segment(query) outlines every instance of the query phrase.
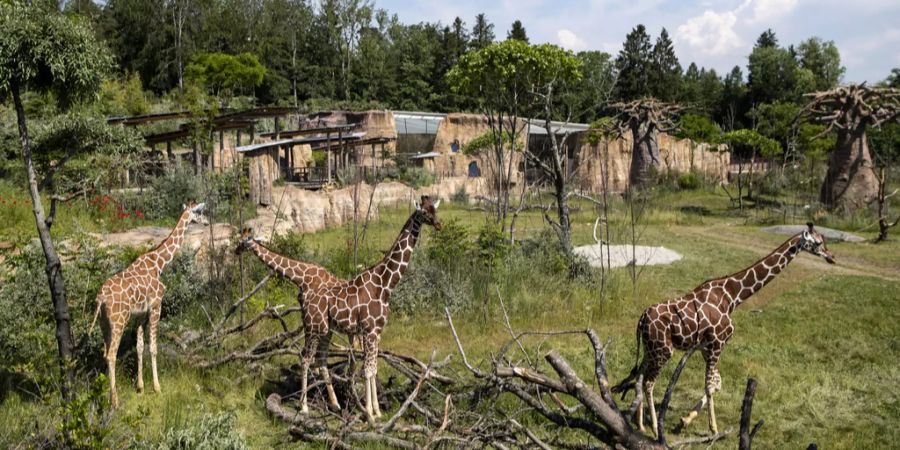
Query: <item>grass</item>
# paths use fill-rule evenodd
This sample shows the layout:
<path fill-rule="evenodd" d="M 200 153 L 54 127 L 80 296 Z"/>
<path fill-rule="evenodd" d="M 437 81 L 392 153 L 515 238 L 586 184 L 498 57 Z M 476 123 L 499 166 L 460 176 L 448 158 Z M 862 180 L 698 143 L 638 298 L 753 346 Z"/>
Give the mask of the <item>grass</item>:
<path fill-rule="evenodd" d="M 893 445 L 900 437 L 896 424 L 900 411 L 896 386 L 900 383 L 900 312 L 895 305 L 900 283 L 900 244 L 897 239 L 884 243 L 829 243 L 840 264 L 832 267 L 804 253 L 779 277 L 734 313 L 736 333 L 725 349 L 720 365 L 724 389 L 715 397 L 720 430 L 737 426 L 747 376 L 759 381 L 753 417 L 767 421 L 754 441 L 759 448 L 805 448 L 811 441 L 828 448 L 881 448 Z M 748 218 L 733 213 L 726 195 L 699 189 L 691 192 L 660 192 L 640 211 L 639 244 L 667 246 L 685 257 L 672 265 L 643 268 L 635 286 L 626 267 L 611 272 L 604 298 L 599 297 L 598 285 L 537 275 L 523 267 L 495 284 L 508 308 L 512 325 L 516 330 L 554 330 L 590 327 L 612 342 L 608 356 L 611 381 L 622 379 L 634 364 L 634 325 L 644 307 L 690 290 L 704 280 L 740 270 L 758 260 L 788 237 L 761 232 Z M 264 411 L 265 380 L 255 376 L 245 377 L 242 366 L 234 365 L 207 371 L 198 370 L 170 351 L 162 351 L 160 369 L 162 393 L 135 394 L 133 369 L 120 371 L 119 393 L 123 406 L 113 419 L 113 442 L 126 442 L 135 431 L 152 438 L 169 428 L 184 426 L 201 412 L 236 411 L 238 428 L 253 448 L 275 448 L 289 443 L 285 425 L 272 420 Z M 424 311 L 393 310 L 381 347 L 427 359 L 433 348 L 441 356 L 456 353 L 440 304 Z M 483 362 L 508 339 L 493 286 L 483 303 L 453 316 L 470 359 Z M 0 423 L 0 445 L 15 443 L 46 410 L 44 405 L 15 392 L 2 401 Z M 409 213 L 408 207 L 386 209 L 367 229 L 359 264 L 371 264 L 389 247 Z M 668 423 L 674 425 L 702 394 L 703 359 L 696 355 L 689 363 L 673 396 Z M 553 347 L 559 350 L 585 378 L 590 378 L 592 358 L 583 338 L 571 337 L 529 342 L 534 360 Z M 345 226 L 305 236 L 304 243 L 315 258 L 324 261 L 346 252 L 353 228 Z M 573 240 L 576 245 L 594 243 L 591 234 L 595 212 L 587 202 L 576 202 L 581 210 L 573 215 Z M 485 215 L 449 203 L 438 212 L 444 222 L 455 217 L 472 232 L 485 223 Z M 614 242 L 625 243 L 628 237 L 628 206 L 616 198 L 609 232 Z M 265 301 L 293 303 L 293 286 L 277 285 L 260 293 L 257 306 Z M 545 226 L 540 215 L 530 211 L 518 220 L 519 236 L 536 236 Z M 173 350 L 165 332 L 203 320 L 198 312 L 176 324 L 162 324 L 163 344 Z M 706 433 L 706 417 L 703 413 L 684 434 L 690 436 Z M 660 399 L 679 355 L 675 357 L 660 378 L 656 397 Z M 736 438 L 732 435 L 712 448 L 736 448 Z M 425 229 L 421 245 L 426 245 L 433 230 Z M 464 374 L 457 355 L 452 370 Z M 71 224 L 79 224 L 79 213 L 72 211 Z M 25 219 L 0 219 L 18 223 Z M 134 355 L 120 356 L 120 362 Z"/>

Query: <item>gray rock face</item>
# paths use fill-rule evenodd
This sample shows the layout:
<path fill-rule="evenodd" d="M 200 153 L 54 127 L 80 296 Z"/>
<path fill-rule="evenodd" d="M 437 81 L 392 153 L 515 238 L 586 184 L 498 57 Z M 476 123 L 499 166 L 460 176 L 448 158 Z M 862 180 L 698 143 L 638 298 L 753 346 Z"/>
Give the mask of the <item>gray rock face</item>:
<path fill-rule="evenodd" d="M 815 227 L 815 230 L 824 236 L 828 240 L 852 242 L 861 242 L 865 240 L 864 238 L 853 234 L 838 230 L 822 227 Z M 801 232 L 807 228 L 806 225 L 778 225 L 765 228 L 761 231 L 787 235 L 795 235 Z"/>
<path fill-rule="evenodd" d="M 682 259 L 681 255 L 664 247 L 637 246 L 633 248 L 629 245 L 617 245 L 596 244 L 574 247 L 574 253 L 585 257 L 592 267 L 625 267 L 633 264 L 641 266 L 654 265 L 666 265 Z"/>

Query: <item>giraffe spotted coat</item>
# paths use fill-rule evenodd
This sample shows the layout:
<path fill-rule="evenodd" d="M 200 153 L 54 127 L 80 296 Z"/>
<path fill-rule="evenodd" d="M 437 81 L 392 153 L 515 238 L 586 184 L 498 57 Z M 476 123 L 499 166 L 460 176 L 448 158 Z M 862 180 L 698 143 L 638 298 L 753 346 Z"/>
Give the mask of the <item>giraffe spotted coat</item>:
<path fill-rule="evenodd" d="M 672 356 L 675 350 L 699 349 L 706 363 L 706 379 L 704 396 L 687 416 L 682 418 L 682 426 L 687 426 L 704 406 L 708 405 L 710 431 L 717 433 L 712 395 L 721 389 L 722 380 L 718 370 L 718 362 L 724 348 L 734 331 L 731 315 L 735 308 L 752 296 L 784 270 L 799 252 L 805 251 L 823 258 L 830 263 L 834 264 L 834 256 L 827 248 L 824 237 L 816 231 L 810 222 L 808 229 L 786 241 L 770 254 L 749 267 L 732 275 L 707 281 L 684 296 L 648 307 L 637 322 L 636 337 L 639 355 L 642 341 L 644 357 L 625 380 L 613 388 L 613 392 L 623 392 L 633 387 L 643 388 L 649 403 L 653 431 L 657 432 L 657 420 L 653 397 L 653 388 L 661 370 Z M 637 410 L 638 427 L 643 430 L 643 402 Z M 638 380 L 643 380 L 643 386 L 637 386 Z"/>

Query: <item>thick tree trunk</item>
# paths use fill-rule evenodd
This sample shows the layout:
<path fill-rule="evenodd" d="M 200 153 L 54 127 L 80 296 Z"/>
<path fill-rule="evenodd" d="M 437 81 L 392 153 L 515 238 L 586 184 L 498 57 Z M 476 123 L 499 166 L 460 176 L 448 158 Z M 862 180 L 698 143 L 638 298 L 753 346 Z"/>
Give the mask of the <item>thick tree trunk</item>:
<path fill-rule="evenodd" d="M 875 176 L 871 154 L 868 147 L 864 123 L 852 129 L 838 131 L 837 144 L 830 158 L 827 174 L 820 189 L 820 201 L 830 208 L 842 207 L 851 210 L 855 210 L 863 207 L 875 199 L 878 188 L 878 181 Z"/>
<path fill-rule="evenodd" d="M 653 175 L 660 166 L 659 149 L 656 128 L 650 127 L 646 132 L 642 133 L 638 130 L 632 129 L 633 145 L 633 150 L 629 178 L 631 187 L 643 187 L 651 180 Z"/>
<path fill-rule="evenodd" d="M 62 376 L 61 392 L 63 398 L 67 403 L 70 398 L 70 389 L 75 377 L 74 364 L 72 360 L 73 350 L 73 340 L 70 324 L 70 317 L 65 288 L 65 282 L 61 268 L 61 261 L 55 249 L 42 205 L 32 158 L 25 114 L 19 91 L 19 86 L 14 83 L 11 87 L 16 112 L 23 158 L 27 175 L 29 191 L 33 205 L 33 212 L 40 241 L 46 260 L 45 270 L 47 275 L 54 311 L 54 317 L 56 324 L 56 336 Z"/>

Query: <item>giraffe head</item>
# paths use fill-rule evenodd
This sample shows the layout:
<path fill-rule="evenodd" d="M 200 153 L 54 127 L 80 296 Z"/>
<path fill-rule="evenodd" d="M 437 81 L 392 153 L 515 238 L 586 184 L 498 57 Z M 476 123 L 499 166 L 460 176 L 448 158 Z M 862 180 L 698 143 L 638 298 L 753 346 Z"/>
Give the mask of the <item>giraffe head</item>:
<path fill-rule="evenodd" d="M 187 205 L 183 205 L 183 209 L 188 215 L 186 222 L 187 226 L 193 223 L 197 223 L 203 225 L 208 225 L 209 223 L 203 214 L 205 207 L 205 203 L 201 203 L 197 204 L 190 200 Z"/>
<path fill-rule="evenodd" d="M 835 264 L 834 254 L 828 250 L 824 236 L 815 230 L 812 222 L 808 222 L 807 225 L 808 229 L 803 231 L 800 236 L 800 246 L 801 250 L 806 251 L 814 255 L 822 257 L 830 264 Z"/>
<path fill-rule="evenodd" d="M 250 249 L 253 243 L 257 241 L 257 238 L 254 238 L 253 229 L 248 227 L 242 230 L 239 240 L 238 244 L 235 250 L 235 254 L 239 255 L 243 252 Z"/>
<path fill-rule="evenodd" d="M 437 217 L 436 211 L 440 204 L 440 199 L 434 202 L 433 203 L 429 196 L 423 194 L 420 201 L 415 203 L 416 211 L 420 218 L 422 223 L 430 225 L 439 231 L 442 229 L 442 224 Z"/>

